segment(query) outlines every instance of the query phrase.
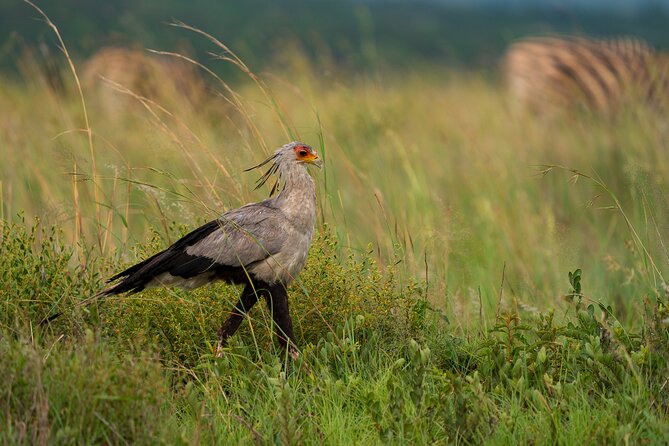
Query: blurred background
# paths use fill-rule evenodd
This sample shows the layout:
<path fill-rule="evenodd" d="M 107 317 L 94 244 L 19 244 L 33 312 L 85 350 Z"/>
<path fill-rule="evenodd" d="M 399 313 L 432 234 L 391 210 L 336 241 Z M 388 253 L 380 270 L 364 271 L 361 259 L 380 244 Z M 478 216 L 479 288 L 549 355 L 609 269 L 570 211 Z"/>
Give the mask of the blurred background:
<path fill-rule="evenodd" d="M 598 36 L 632 35 L 640 37 L 661 49 L 669 46 L 669 34 L 666 30 L 669 13 L 669 2 L 664 0 L 394 0 L 351 1 L 347 0 L 251 0 L 242 2 L 205 0 L 180 1 L 128 0 L 65 0 L 40 4 L 58 26 L 71 52 L 79 58 L 88 57 L 106 45 L 129 45 L 160 49 L 187 48 L 200 56 L 210 49 L 206 42 L 170 28 L 166 23 L 178 20 L 211 33 L 235 50 L 242 59 L 256 70 L 282 64 L 286 46 L 305 53 L 315 67 L 353 71 L 415 69 L 415 63 L 450 67 L 493 69 L 507 44 L 518 37 L 529 34 L 564 33 Z M 26 3 L 16 0 L 1 0 L 0 5 L 0 61 L 4 69 L 12 69 L 16 55 L 25 45 L 34 46 L 45 42 L 53 51 L 55 43 L 53 35 Z"/>

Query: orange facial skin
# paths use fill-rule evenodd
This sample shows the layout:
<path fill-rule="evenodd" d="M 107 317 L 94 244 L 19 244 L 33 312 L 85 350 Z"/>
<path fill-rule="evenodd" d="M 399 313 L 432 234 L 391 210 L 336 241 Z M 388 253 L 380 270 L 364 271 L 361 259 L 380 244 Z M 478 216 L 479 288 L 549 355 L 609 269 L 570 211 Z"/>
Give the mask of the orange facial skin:
<path fill-rule="evenodd" d="M 304 162 L 311 163 L 319 159 L 319 156 L 315 153 L 311 147 L 304 145 L 297 145 L 294 149 L 297 159 Z"/>

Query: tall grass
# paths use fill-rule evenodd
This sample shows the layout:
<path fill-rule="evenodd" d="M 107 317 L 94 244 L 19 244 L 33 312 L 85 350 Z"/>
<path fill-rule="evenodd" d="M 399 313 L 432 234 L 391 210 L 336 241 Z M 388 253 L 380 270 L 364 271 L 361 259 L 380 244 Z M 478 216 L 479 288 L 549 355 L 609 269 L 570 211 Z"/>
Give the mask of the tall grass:
<path fill-rule="evenodd" d="M 136 86 L 100 79 L 122 99 L 110 107 L 98 87 L 71 81 L 62 92 L 53 92 L 37 68 L 24 72 L 25 80 L 2 79 L 0 109 L 13 111 L 0 120 L 0 198 L 3 258 L 0 372 L 12 378 L 0 416 L 6 441 L 21 443 L 105 442 L 110 443 L 301 443 L 558 442 L 587 438 L 594 442 L 667 440 L 666 392 L 667 307 L 666 302 L 669 155 L 664 120 L 639 108 L 611 121 L 581 114 L 546 120 L 510 111 L 502 89 L 484 74 L 424 70 L 398 79 L 391 73 L 336 78 L 325 64 L 316 66 L 298 53 L 285 53 L 285 65 L 272 73 L 255 73 L 217 39 L 193 29 L 195 38 L 209 38 L 217 58 L 197 64 L 210 85 L 205 104 L 177 92 L 144 94 Z M 55 309 L 66 309 L 98 291 L 103 276 L 166 245 L 189 228 L 226 210 L 265 196 L 268 190 L 252 191 L 255 178 L 241 172 L 290 139 L 301 139 L 321 152 L 326 168 L 314 174 L 319 190 L 319 235 L 300 281 L 290 292 L 304 358 L 292 364 L 272 348 L 266 311 L 254 311 L 227 358 L 215 361 L 210 354 L 215 328 L 237 291 L 224 285 L 188 293 L 163 289 L 74 309 L 61 321 L 42 330 L 34 324 Z M 231 63 L 244 72 L 249 81 L 231 85 L 215 75 L 217 64 Z M 83 384 L 57 385 L 69 374 L 87 378 Z M 158 52 L 147 57 L 188 58 L 173 52 Z M 35 215 L 42 221 L 31 231 L 24 227 Z M 80 64 L 67 57 L 72 72 Z M 67 403 L 74 409 L 59 416 Z"/>
<path fill-rule="evenodd" d="M 212 79 L 211 103 L 200 107 L 181 97 L 144 98 L 127 86 L 106 84 L 125 99 L 123 108 L 110 113 L 91 88 L 87 95 L 94 157 L 88 143 L 81 101 L 75 92 L 58 95 L 46 91 L 46 84 L 9 81 L 0 98 L 3 109 L 14 111 L 2 125 L 2 210 L 12 220 L 19 210 L 64 224 L 68 237 L 75 242 L 77 231 L 103 256 L 145 240 L 151 226 L 166 229 L 171 220 L 194 224 L 249 201 L 262 198 L 268 191 L 252 191 L 254 176 L 240 172 L 289 139 L 303 139 L 323 152 L 327 167 L 316 174 L 322 222 L 329 222 L 345 245 L 361 252 L 371 248 L 382 262 L 392 261 L 398 252 L 410 277 L 429 277 L 435 304 L 469 317 L 478 312 L 478 303 L 471 300 L 480 291 L 487 315 L 496 306 L 502 271 L 506 264 L 504 305 L 555 305 L 559 296 L 554 293 L 568 270 L 581 266 L 589 272 L 592 294 L 627 309 L 655 284 L 644 281 L 638 269 L 644 254 L 627 248 L 626 241 L 634 239 L 628 225 L 638 229 L 637 237 L 659 261 L 668 257 L 662 234 L 667 221 L 668 152 L 662 122 L 639 111 L 611 123 L 584 116 L 549 123 L 509 112 L 500 87 L 476 75 L 424 71 L 398 80 L 391 76 L 326 79 L 296 54 L 292 69 L 233 86 Z M 542 165 L 561 165 L 596 177 L 611 193 L 605 194 L 592 180 L 570 181 L 570 174 L 540 175 Z M 610 274 L 630 276 L 626 290 L 638 298 L 621 300 L 611 285 Z M 608 209 L 614 196 L 627 218 Z M 224 61 L 208 61 L 212 69 Z M 666 261 L 657 267 L 666 273 Z"/>

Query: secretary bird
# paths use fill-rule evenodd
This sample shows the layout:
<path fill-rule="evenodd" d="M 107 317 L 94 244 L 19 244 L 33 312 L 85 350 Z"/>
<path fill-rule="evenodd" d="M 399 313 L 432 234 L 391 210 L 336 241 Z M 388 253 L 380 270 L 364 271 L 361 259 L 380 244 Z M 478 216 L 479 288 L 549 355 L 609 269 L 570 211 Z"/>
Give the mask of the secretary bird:
<path fill-rule="evenodd" d="M 283 146 L 263 162 L 247 170 L 259 168 L 271 162 L 270 167 L 257 182 L 256 188 L 262 186 L 273 174 L 279 173 L 271 194 L 283 183 L 280 193 L 274 197 L 226 212 L 220 217 L 192 231 L 168 248 L 112 277 L 108 282 L 121 281 L 98 294 L 104 296 L 141 292 L 146 288 L 160 286 L 177 286 L 190 290 L 218 280 L 245 285 L 238 302 L 218 332 L 217 356 L 222 356 L 228 338 L 234 334 L 241 324 L 243 317 L 261 297 L 265 299 L 272 314 L 279 343 L 294 358 L 298 356 L 288 304 L 287 286 L 299 275 L 305 264 L 313 234 L 316 215 L 316 196 L 314 183 L 305 166 L 311 164 L 321 167 L 322 162 L 317 153 L 308 145 L 298 142 L 292 142 Z"/>

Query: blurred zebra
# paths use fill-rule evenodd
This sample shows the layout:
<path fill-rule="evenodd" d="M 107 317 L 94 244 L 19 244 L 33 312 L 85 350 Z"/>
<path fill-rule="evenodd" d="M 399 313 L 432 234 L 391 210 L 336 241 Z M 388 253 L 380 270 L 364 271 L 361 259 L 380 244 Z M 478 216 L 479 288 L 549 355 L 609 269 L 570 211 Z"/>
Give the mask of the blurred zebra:
<path fill-rule="evenodd" d="M 655 51 L 642 40 L 634 38 L 621 38 L 605 40 L 596 40 L 572 37 L 531 37 L 516 42 L 508 49 L 504 58 L 504 72 L 511 95 L 523 106 L 537 112 L 550 112 L 552 108 L 563 109 L 575 106 L 605 114 L 613 113 L 620 110 L 624 105 L 637 103 L 641 101 L 651 105 L 665 107 L 669 101 L 669 60 L 667 55 Z"/>

